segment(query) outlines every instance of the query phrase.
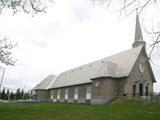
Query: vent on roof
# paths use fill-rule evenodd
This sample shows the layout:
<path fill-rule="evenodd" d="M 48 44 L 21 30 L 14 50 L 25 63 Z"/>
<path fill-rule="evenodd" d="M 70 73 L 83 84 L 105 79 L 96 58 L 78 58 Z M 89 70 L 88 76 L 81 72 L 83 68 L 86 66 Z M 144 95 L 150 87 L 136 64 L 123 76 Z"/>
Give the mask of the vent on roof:
<path fill-rule="evenodd" d="M 72 72 L 74 72 L 73 69 Z"/>
<path fill-rule="evenodd" d="M 92 65 L 89 65 L 89 67 L 92 67 Z"/>
<path fill-rule="evenodd" d="M 102 65 L 104 62 L 105 61 L 101 61 Z"/>
<path fill-rule="evenodd" d="M 80 70 L 82 70 L 81 66 L 79 69 Z"/>

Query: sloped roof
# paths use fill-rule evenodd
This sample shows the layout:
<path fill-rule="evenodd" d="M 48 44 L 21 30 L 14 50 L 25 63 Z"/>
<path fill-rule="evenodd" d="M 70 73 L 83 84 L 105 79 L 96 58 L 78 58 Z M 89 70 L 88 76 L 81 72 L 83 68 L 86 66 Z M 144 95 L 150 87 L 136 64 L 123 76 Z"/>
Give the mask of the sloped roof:
<path fill-rule="evenodd" d="M 115 77 L 118 71 L 118 65 L 109 61 L 105 61 L 104 63 L 96 73 L 95 76 L 94 75 L 92 79 L 95 78 L 103 77 L 108 76 L 109 77 L 110 76 L 114 76 Z"/>
<path fill-rule="evenodd" d="M 125 51 L 114 55 L 106 58 L 101 59 L 96 61 L 79 67 L 66 71 L 62 73 L 58 76 L 53 84 L 52 86 L 51 84 L 51 88 L 55 88 L 67 86 L 80 84 L 89 83 L 91 82 L 91 79 L 98 77 L 106 77 L 108 76 L 116 78 L 129 76 L 129 74 L 132 68 L 136 61 L 139 54 L 143 47 L 144 46 L 139 46 Z"/>
<path fill-rule="evenodd" d="M 56 77 L 55 75 L 50 75 L 48 76 L 38 84 L 31 90 L 46 90 L 51 87 L 51 86 L 54 82 Z"/>

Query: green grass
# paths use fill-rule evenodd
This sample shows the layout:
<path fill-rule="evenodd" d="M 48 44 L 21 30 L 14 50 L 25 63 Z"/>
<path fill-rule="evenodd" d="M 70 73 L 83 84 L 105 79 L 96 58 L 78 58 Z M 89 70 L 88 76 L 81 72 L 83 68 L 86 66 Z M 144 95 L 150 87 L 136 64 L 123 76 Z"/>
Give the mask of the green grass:
<path fill-rule="evenodd" d="M 149 103 L 145 104 L 143 103 L 130 101 L 119 99 L 104 105 L 91 105 L 79 104 L 59 103 L 0 103 L 0 120 L 160 120 L 160 104 Z"/>

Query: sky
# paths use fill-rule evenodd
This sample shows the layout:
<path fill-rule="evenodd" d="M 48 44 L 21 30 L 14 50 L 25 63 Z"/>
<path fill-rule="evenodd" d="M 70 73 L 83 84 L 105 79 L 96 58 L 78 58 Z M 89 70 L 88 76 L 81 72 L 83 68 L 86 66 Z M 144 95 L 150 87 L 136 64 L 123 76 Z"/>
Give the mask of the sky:
<path fill-rule="evenodd" d="M 31 89 L 42 80 L 50 74 L 58 75 L 60 73 L 66 70 L 100 59 L 114 54 L 131 48 L 134 41 L 135 20 L 136 14 L 120 19 L 119 11 L 112 9 L 107 9 L 105 5 L 97 5 L 93 4 L 90 0 L 59 0 L 54 3 L 48 4 L 47 13 L 42 13 L 37 15 L 33 17 L 29 14 L 19 13 L 13 16 L 10 11 L 6 10 L 0 15 L 0 39 L 6 36 L 14 43 L 18 42 L 18 46 L 13 49 L 13 56 L 18 59 L 15 66 L 7 66 L 5 75 L 2 87 L 8 88 L 12 90 L 19 88 L 27 90 Z M 156 92 L 160 92 L 160 77 L 158 73 L 160 66 L 153 64 L 153 68 L 157 81 L 158 82 L 154 85 L 154 89 Z M 148 44 L 150 43 L 149 38 L 146 34 L 143 35 L 144 39 Z M 154 54 L 154 61 L 158 62 L 159 57 Z M 2 70 L 3 65 L 1 65 L 0 70 L 0 75 L 2 74 L 3 68 Z M 145 21 L 144 19 L 140 17 L 140 21 Z"/>

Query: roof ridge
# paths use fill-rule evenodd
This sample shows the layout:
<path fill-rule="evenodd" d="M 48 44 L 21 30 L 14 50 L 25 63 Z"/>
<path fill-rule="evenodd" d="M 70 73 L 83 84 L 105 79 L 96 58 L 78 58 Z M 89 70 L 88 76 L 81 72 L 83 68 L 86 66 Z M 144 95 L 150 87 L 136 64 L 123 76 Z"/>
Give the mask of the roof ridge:
<path fill-rule="evenodd" d="M 87 63 L 83 65 L 81 65 L 77 67 L 71 68 L 73 69 L 66 70 L 60 73 L 59 75 L 63 73 L 68 72 L 72 70 L 79 69 L 77 68 L 83 67 L 87 65 L 89 65 L 99 61 L 103 61 L 103 60 L 116 55 L 126 52 L 133 49 L 137 49 L 138 47 L 142 47 L 144 45 L 139 46 L 134 48 L 132 48 L 119 52 L 120 53 L 116 53 L 112 55 L 106 57 L 93 61 L 89 63 Z M 107 61 L 109 61 L 108 59 Z M 104 62 L 105 62 L 105 61 L 104 60 Z M 113 62 L 112 61 L 112 63 L 113 63 Z"/>

